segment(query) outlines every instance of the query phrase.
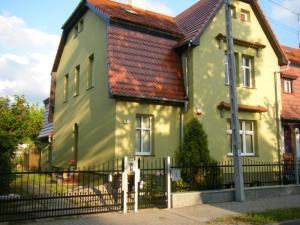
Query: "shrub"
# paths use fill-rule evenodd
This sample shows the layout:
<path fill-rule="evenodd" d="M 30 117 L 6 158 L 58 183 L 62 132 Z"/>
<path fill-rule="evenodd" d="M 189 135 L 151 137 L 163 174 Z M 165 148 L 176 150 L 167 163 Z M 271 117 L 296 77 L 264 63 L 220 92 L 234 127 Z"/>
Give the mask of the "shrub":
<path fill-rule="evenodd" d="M 184 139 L 183 144 L 180 150 L 177 154 L 177 158 L 179 166 L 183 168 L 181 172 L 182 177 L 184 183 L 188 183 L 190 187 L 189 189 L 214 189 L 219 187 L 222 179 L 221 175 L 221 171 L 216 160 L 212 159 L 209 153 L 207 137 L 202 125 L 195 117 L 190 122 L 186 124 L 184 132 Z"/>

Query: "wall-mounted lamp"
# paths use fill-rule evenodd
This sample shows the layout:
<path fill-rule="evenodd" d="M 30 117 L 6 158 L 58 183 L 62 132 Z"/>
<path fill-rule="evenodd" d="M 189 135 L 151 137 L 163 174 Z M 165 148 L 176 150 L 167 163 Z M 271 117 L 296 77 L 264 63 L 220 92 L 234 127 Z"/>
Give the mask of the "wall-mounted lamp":
<path fill-rule="evenodd" d="M 201 109 L 200 108 L 196 108 L 195 113 L 196 115 L 201 116 L 203 113 Z"/>

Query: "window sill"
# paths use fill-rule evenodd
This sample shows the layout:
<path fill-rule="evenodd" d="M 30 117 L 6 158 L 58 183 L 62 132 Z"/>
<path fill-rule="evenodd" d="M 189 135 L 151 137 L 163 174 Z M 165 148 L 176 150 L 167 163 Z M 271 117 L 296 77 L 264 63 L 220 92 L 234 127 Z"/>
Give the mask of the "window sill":
<path fill-rule="evenodd" d="M 73 96 L 74 98 L 80 95 L 78 94 L 74 94 Z"/>
<path fill-rule="evenodd" d="M 294 97 L 295 93 L 293 92 L 284 92 L 283 90 L 283 93 L 289 95 L 293 95 Z"/>
<path fill-rule="evenodd" d="M 241 154 L 242 157 L 256 157 L 258 156 L 254 153 L 255 154 Z M 228 153 L 227 156 L 229 157 L 233 157 L 233 153 Z"/>
<path fill-rule="evenodd" d="M 85 90 L 88 91 L 94 88 L 94 86 L 90 86 L 92 87 L 89 87 Z"/>
<path fill-rule="evenodd" d="M 244 86 L 240 86 L 240 88 L 243 88 L 251 90 L 256 90 L 258 88 L 254 87 L 250 87 Z"/>
<path fill-rule="evenodd" d="M 154 157 L 154 154 L 150 153 L 135 153 L 135 156 L 144 157 Z"/>

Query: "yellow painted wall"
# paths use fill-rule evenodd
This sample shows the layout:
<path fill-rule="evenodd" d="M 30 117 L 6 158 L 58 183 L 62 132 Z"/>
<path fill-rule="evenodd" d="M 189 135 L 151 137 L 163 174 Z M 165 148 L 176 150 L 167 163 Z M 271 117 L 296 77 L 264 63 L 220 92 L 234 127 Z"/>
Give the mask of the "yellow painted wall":
<path fill-rule="evenodd" d="M 73 31 L 69 34 L 61 59 L 57 74 L 56 83 L 54 123 L 53 158 L 53 166 L 67 166 L 67 161 L 73 158 L 73 127 L 74 123 L 78 123 L 79 127 L 79 135 L 78 166 L 91 165 L 103 162 L 114 157 L 115 141 L 115 101 L 109 97 L 108 83 L 106 27 L 105 22 L 98 16 L 89 10 L 83 17 L 84 21 L 84 28 L 75 39 Z M 88 57 L 94 53 L 94 87 L 88 90 L 87 89 Z M 77 65 L 80 65 L 80 94 L 73 98 L 74 74 L 74 70 Z M 69 73 L 68 101 L 64 103 L 64 76 Z"/>
<path fill-rule="evenodd" d="M 153 152 L 152 156 L 159 158 L 169 156 L 174 156 L 175 152 L 178 148 L 180 143 L 180 113 L 181 109 L 178 107 L 160 105 L 148 104 L 144 104 L 133 102 L 129 102 L 117 101 L 116 104 L 116 157 L 131 156 L 135 156 L 135 149 L 136 143 L 135 139 L 136 131 L 136 114 L 149 115 L 153 115 L 153 143 Z M 124 120 L 128 120 L 128 124 L 124 123 Z"/>
<path fill-rule="evenodd" d="M 225 12 L 223 6 L 210 25 L 200 38 L 200 46 L 193 49 L 192 62 L 190 66 L 191 73 L 193 77 L 192 82 L 193 90 L 191 98 L 193 102 L 188 112 L 194 112 L 198 107 L 202 112 L 202 116 L 197 116 L 204 126 L 204 128 L 208 135 L 209 148 L 213 157 L 218 160 L 226 160 L 230 158 L 226 155 L 229 151 L 229 144 L 227 138 L 227 119 L 231 117 L 228 111 L 222 119 L 216 105 L 223 101 L 229 103 L 229 92 L 228 87 L 225 83 L 225 68 L 224 61 L 225 43 L 223 49 L 220 49 L 218 42 L 215 38 L 219 33 L 226 34 L 225 27 Z M 242 54 L 250 55 L 254 57 L 255 71 L 255 89 L 244 88 L 240 84 L 238 88 L 238 100 L 239 104 L 254 105 L 252 106 L 262 105 L 270 110 L 266 113 L 262 113 L 261 117 L 256 113 L 240 113 L 240 119 L 253 120 L 257 121 L 258 145 L 256 157 L 251 158 L 268 161 L 277 160 L 277 142 L 276 133 L 275 100 L 274 71 L 278 70 L 278 60 L 253 11 L 250 5 L 238 1 L 234 1 L 237 11 L 238 18 L 233 20 L 233 34 L 234 38 L 260 43 L 266 45 L 266 48 L 262 50 L 260 57 L 257 57 L 255 49 L 234 45 L 234 51 L 240 53 L 239 72 L 242 76 L 241 59 Z M 243 22 L 238 19 L 241 9 L 245 9 L 251 12 L 251 22 Z M 280 99 L 280 93 L 278 95 Z"/>

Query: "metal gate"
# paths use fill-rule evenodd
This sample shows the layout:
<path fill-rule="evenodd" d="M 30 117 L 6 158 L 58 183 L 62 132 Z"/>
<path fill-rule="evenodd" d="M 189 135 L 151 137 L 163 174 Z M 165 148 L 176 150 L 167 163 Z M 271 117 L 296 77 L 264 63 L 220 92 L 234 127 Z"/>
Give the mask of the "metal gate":
<path fill-rule="evenodd" d="M 123 207 L 123 200 L 121 180 L 122 176 L 121 163 L 117 162 L 97 167 L 79 169 L 75 171 L 69 170 L 33 171 L 14 171 L 9 174 L 11 182 L 6 189 L 5 192 L 0 190 L 0 222 L 8 221 L 29 220 L 33 219 L 77 215 L 121 211 Z M 129 201 L 128 205 L 132 204 Z M 1 177 L 5 174 L 0 175 Z"/>
<path fill-rule="evenodd" d="M 139 189 L 138 204 L 140 209 L 147 208 L 151 208 L 155 207 L 160 208 L 167 208 L 167 190 L 166 167 L 166 163 L 165 159 L 155 159 L 151 160 L 143 159 L 139 161 L 139 166 L 141 174 L 139 185 Z"/>

